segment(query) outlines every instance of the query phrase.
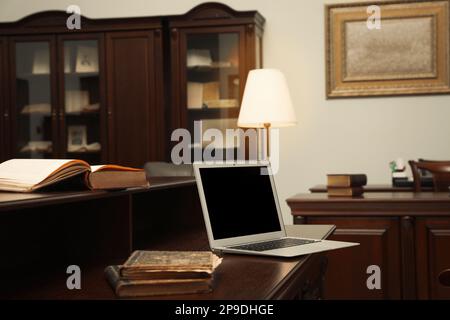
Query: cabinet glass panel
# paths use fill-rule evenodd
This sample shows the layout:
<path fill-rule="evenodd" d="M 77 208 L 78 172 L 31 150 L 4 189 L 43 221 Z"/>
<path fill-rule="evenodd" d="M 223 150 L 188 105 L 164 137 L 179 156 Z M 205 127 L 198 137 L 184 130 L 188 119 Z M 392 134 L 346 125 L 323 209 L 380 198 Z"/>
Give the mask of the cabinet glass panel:
<path fill-rule="evenodd" d="M 16 74 L 16 113 L 18 114 L 15 134 L 16 146 L 16 156 L 23 158 L 47 158 L 51 157 L 53 148 L 52 141 L 52 119 L 50 67 L 50 51 L 48 42 L 19 42 L 15 44 Z"/>
<path fill-rule="evenodd" d="M 66 153 L 69 158 L 83 159 L 94 164 L 100 162 L 101 148 L 100 94 L 98 41 L 94 40 L 71 40 L 69 41 L 64 41 L 64 101 L 65 127 L 67 140 L 66 149 Z"/>
<path fill-rule="evenodd" d="M 220 130 L 224 138 L 226 128 L 237 129 L 237 120 L 239 113 L 240 80 L 239 65 L 239 33 L 207 33 L 203 34 L 187 34 L 187 58 L 186 62 L 187 70 L 187 100 L 188 128 L 194 135 L 194 121 L 201 121 L 199 133 L 211 128 Z M 234 147 L 225 142 L 213 141 L 214 148 L 227 149 Z M 202 141 L 201 148 L 211 144 L 211 141 Z M 197 143 L 196 147 L 200 147 Z"/>

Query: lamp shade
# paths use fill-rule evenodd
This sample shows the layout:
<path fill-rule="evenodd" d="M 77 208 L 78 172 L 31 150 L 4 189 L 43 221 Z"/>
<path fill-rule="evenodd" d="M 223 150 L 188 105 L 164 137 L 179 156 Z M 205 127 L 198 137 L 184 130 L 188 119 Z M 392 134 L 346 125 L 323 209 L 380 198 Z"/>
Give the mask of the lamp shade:
<path fill-rule="evenodd" d="M 285 76 L 279 70 L 273 69 L 256 69 L 249 72 L 246 84 L 238 121 L 238 126 L 246 128 L 263 128 L 265 124 L 270 124 L 270 127 L 283 127 L 295 125 L 297 122 Z"/>

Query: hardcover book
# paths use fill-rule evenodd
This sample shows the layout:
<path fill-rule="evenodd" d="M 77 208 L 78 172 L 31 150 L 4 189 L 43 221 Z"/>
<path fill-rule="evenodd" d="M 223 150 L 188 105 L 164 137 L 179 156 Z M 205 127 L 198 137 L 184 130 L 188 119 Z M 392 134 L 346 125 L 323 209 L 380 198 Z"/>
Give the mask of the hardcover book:
<path fill-rule="evenodd" d="M 364 174 L 328 174 L 327 177 L 327 185 L 330 187 L 359 187 L 363 186 L 367 184 L 367 176 Z"/>
<path fill-rule="evenodd" d="M 170 279 L 146 280 L 128 279 L 120 275 L 120 266 L 115 265 L 113 266 L 108 266 L 105 270 L 105 275 L 107 280 L 117 296 L 122 297 L 138 297 L 162 295 L 185 294 L 206 293 L 212 290 L 212 278 L 198 279 Z"/>
<path fill-rule="evenodd" d="M 100 189 L 120 189 L 132 187 L 148 187 L 149 185 L 144 170 L 113 165 L 104 165 L 90 166 L 87 162 L 80 160 L 46 159 L 11 159 L 0 164 L 0 190 L 19 192 L 32 192 L 51 185 L 79 176 L 82 183 L 85 187 L 93 190 Z"/>
<path fill-rule="evenodd" d="M 327 190 L 329 196 L 333 196 L 338 197 L 340 196 L 345 197 L 354 197 L 361 196 L 364 192 L 362 187 L 328 187 Z"/>
<path fill-rule="evenodd" d="M 121 275 L 127 278 L 135 278 L 139 275 L 144 275 L 147 277 L 154 278 L 161 275 L 157 275 L 158 272 L 162 274 L 167 273 L 174 273 L 178 272 L 177 277 L 183 277 L 190 273 L 199 273 L 196 277 L 202 277 L 205 273 L 210 275 L 221 262 L 221 258 L 208 251 L 143 251 L 139 250 L 134 252 L 124 264 L 121 268 Z"/>

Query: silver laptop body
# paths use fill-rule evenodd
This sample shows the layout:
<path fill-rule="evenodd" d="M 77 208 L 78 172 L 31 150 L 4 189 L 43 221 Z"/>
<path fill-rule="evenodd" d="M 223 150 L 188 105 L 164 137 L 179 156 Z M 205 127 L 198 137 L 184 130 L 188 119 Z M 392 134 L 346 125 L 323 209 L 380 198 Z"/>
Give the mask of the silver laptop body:
<path fill-rule="evenodd" d="M 279 204 L 270 164 L 266 162 L 250 163 L 226 163 L 194 163 L 194 171 L 206 227 L 210 246 L 212 250 L 219 253 L 224 252 L 244 254 L 291 257 L 358 245 L 354 243 L 302 238 L 287 237 Z M 273 249 L 261 249 L 261 246 L 270 248 L 273 241 L 280 241 L 296 242 L 301 241 L 306 243 L 298 245 L 290 245 L 286 247 Z M 258 249 L 246 250 L 250 247 L 258 246 Z"/>

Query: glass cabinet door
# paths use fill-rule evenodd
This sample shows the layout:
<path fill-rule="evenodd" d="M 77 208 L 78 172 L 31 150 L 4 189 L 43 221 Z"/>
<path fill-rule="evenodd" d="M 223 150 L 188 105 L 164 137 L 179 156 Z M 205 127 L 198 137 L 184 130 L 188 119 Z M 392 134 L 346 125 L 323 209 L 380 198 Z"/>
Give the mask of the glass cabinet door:
<path fill-rule="evenodd" d="M 92 164 L 96 164 L 101 162 L 102 147 L 101 143 L 102 129 L 101 120 L 100 87 L 99 53 L 98 40 L 66 40 L 62 42 L 63 44 L 63 70 L 64 78 L 63 101 L 62 99 L 64 113 L 63 130 L 64 143 L 65 149 L 63 153 L 69 158 L 75 158 L 85 160 Z"/>
<path fill-rule="evenodd" d="M 53 139 L 53 133 L 52 112 L 55 108 L 52 105 L 51 75 L 50 50 L 50 41 L 32 41 L 30 42 L 15 42 L 15 96 L 13 101 L 15 101 L 14 112 L 17 115 L 13 135 L 13 140 L 14 156 L 21 158 L 51 158 L 54 150 Z"/>
<path fill-rule="evenodd" d="M 222 33 L 186 33 L 186 44 L 187 48 L 186 59 L 187 124 L 193 138 L 194 135 L 194 121 L 201 121 L 199 131 L 202 133 L 211 128 L 220 130 L 225 139 L 227 128 L 233 129 L 237 128 L 237 120 L 239 113 L 241 86 L 239 52 L 240 32 L 224 32 Z M 203 148 L 213 143 L 214 148 L 223 150 L 228 149 L 234 149 L 233 141 L 203 141 L 195 145 L 196 148 Z"/>

